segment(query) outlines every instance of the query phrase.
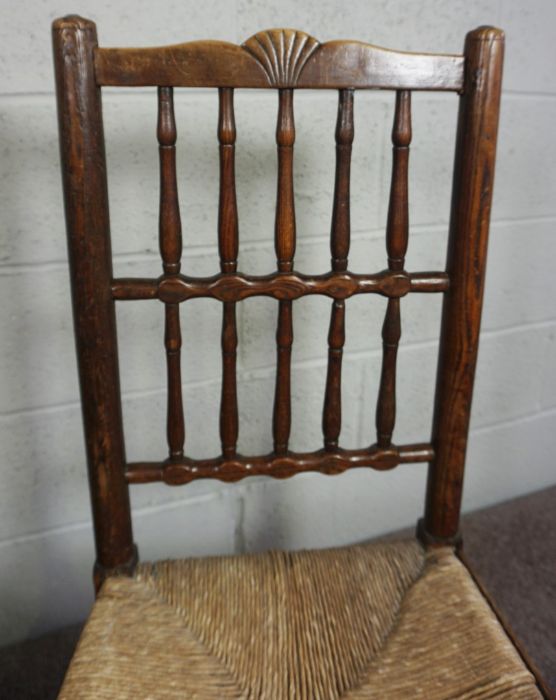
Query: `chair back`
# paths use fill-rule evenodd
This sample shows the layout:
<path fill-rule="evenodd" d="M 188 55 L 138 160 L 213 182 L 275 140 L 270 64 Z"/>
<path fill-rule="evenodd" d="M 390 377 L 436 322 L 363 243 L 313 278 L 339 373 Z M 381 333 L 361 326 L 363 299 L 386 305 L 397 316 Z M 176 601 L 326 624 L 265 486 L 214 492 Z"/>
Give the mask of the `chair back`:
<path fill-rule="evenodd" d="M 76 339 L 97 551 L 96 584 L 110 573 L 132 571 L 137 556 L 131 525 L 128 485 L 159 481 L 176 486 L 207 477 L 233 482 L 254 474 L 285 478 L 306 471 L 335 474 L 356 466 L 385 470 L 404 463 L 429 462 L 425 516 L 420 528 L 421 538 L 429 543 L 453 543 L 457 537 L 462 484 L 481 314 L 498 121 L 504 39 L 502 31 L 484 26 L 467 34 L 463 55 L 420 54 L 392 51 L 356 41 L 322 42 L 300 31 L 277 29 L 257 33 L 240 46 L 220 41 L 199 41 L 158 48 L 99 48 L 94 23 L 72 15 L 53 22 L 53 32 L 62 166 Z M 113 278 L 101 96 L 102 86 L 158 87 L 158 139 L 160 159 L 159 242 L 163 273 L 155 279 Z M 406 271 L 404 261 L 408 242 L 408 170 L 411 136 L 411 93 L 415 90 L 452 91 L 460 101 L 446 270 Z M 181 273 L 182 242 L 176 171 L 176 125 L 172 92 L 179 87 L 218 88 L 220 183 L 218 225 L 219 273 L 211 277 L 188 276 Z M 167 418 L 167 454 L 157 462 L 127 463 L 125 455 L 118 369 L 115 302 L 156 298 L 164 305 L 168 395 Z M 235 159 L 234 88 L 275 89 L 279 92 L 276 138 L 278 164 L 275 230 L 276 272 L 261 277 L 237 269 L 239 241 L 234 160 Z M 331 267 L 325 273 L 302 273 L 295 270 L 296 225 L 293 176 L 295 91 L 301 89 L 333 89 L 338 91 L 335 182 L 330 241 Z M 393 157 L 384 269 L 357 275 L 349 270 L 350 222 L 350 164 L 354 133 L 353 110 L 356 90 L 377 88 L 397 91 L 392 133 Z M 193 459 L 187 455 L 180 364 L 180 304 L 204 296 L 222 302 L 222 390 L 220 406 L 220 454 L 211 459 Z M 397 444 L 393 440 L 396 411 L 396 361 L 401 331 L 401 298 L 411 293 L 444 295 L 432 439 L 418 444 Z M 244 455 L 237 452 L 239 422 L 236 383 L 237 303 L 260 294 L 277 300 L 278 309 L 276 340 L 277 364 L 272 428 L 274 448 L 269 455 Z M 376 410 L 376 442 L 352 450 L 340 446 L 342 353 L 344 345 L 346 300 L 357 294 L 380 294 L 388 299 L 382 332 L 383 358 Z M 289 449 L 294 300 L 314 293 L 331 298 L 327 377 L 323 399 L 322 444 L 303 454 Z"/>

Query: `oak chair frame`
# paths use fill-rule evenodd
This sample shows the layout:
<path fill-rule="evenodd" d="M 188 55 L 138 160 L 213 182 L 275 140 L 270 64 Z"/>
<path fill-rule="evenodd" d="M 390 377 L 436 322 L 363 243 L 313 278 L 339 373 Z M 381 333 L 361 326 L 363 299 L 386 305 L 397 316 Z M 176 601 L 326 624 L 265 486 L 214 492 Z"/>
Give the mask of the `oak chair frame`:
<path fill-rule="evenodd" d="M 96 544 L 95 581 L 97 588 L 107 575 L 132 572 L 138 558 L 131 527 L 129 484 L 161 481 L 177 486 L 202 477 L 233 481 L 255 474 L 284 478 L 308 470 L 331 474 L 353 467 L 392 468 L 401 463 L 429 462 L 425 513 L 417 531 L 426 544 L 453 544 L 458 541 L 462 484 L 479 335 L 500 100 L 504 37 L 500 30 L 483 26 L 467 34 L 463 55 L 417 54 L 391 51 L 358 42 L 336 41 L 321 43 L 300 31 L 274 30 L 259 33 L 240 46 L 223 42 L 201 41 L 154 49 L 99 48 L 94 22 L 70 15 L 53 23 L 53 34 L 62 166 L 76 341 Z M 158 136 L 161 170 L 160 239 L 163 273 L 156 279 L 114 279 L 112 268 L 101 95 L 101 87 L 106 86 L 158 86 Z M 460 99 L 446 270 L 438 272 L 408 273 L 403 264 L 408 241 L 408 162 L 411 133 L 411 94 L 413 90 L 454 91 Z M 216 87 L 219 94 L 220 191 L 218 232 L 221 273 L 207 279 L 180 274 L 181 236 L 175 161 L 176 128 L 173 107 L 173 87 Z M 235 126 L 233 108 L 233 88 L 277 88 L 279 103 L 277 132 L 278 178 L 275 236 L 277 272 L 260 278 L 237 271 L 238 227 L 234 172 Z M 165 309 L 165 341 L 168 373 L 167 458 L 157 463 L 128 463 L 125 456 L 116 337 L 115 301 L 159 298 Z M 317 276 L 294 271 L 295 221 L 292 169 L 294 139 L 293 94 L 302 87 L 340 91 L 336 136 L 336 173 L 331 235 L 331 271 Z M 388 268 L 373 275 L 349 272 L 349 186 L 354 90 L 372 88 L 396 90 L 392 182 L 386 234 Z M 222 348 L 223 374 L 220 414 L 221 456 L 195 461 L 184 454 L 185 428 L 181 393 L 179 303 L 198 297 L 210 297 L 223 302 Z M 274 451 L 266 456 L 245 456 L 237 453 L 238 417 L 236 386 L 236 303 L 253 295 L 265 295 L 278 300 L 277 371 L 273 425 Z M 432 439 L 424 444 L 398 445 L 394 444 L 396 356 L 400 338 L 400 299 L 408 293 L 440 293 L 444 294 Z M 357 450 L 341 449 L 341 370 L 346 298 L 359 293 L 378 293 L 388 298 L 383 334 L 383 361 L 376 416 L 376 444 Z M 323 415 L 323 447 L 311 453 L 294 453 L 288 447 L 291 420 L 290 371 L 292 341 L 292 301 L 306 294 L 322 294 L 332 298 L 328 366 Z"/>

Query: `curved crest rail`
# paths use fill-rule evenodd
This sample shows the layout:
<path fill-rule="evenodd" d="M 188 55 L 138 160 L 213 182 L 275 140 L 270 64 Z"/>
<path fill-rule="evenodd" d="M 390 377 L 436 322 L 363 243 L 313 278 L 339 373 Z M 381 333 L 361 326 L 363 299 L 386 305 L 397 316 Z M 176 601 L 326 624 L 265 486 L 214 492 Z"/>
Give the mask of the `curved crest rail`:
<path fill-rule="evenodd" d="M 464 79 L 464 57 L 460 55 L 442 54 L 429 54 L 394 51 L 358 41 L 341 40 L 322 43 L 304 32 L 292 29 L 271 29 L 256 33 L 241 45 L 220 41 L 195 41 L 170 46 L 147 48 L 97 48 L 94 55 L 96 80 L 99 85 L 112 86 L 145 86 L 258 88 L 363 89 L 400 89 L 461 91 Z"/>

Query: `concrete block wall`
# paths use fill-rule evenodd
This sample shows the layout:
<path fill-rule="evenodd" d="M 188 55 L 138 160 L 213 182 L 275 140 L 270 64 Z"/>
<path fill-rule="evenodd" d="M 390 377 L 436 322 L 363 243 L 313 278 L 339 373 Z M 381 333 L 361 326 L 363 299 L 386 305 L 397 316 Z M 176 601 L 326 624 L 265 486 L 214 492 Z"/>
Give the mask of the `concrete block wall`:
<path fill-rule="evenodd" d="M 334 0 L 273 2 L 161 0 L 155 5 L 144 0 L 21 1 L 6 8 L 0 31 L 0 392 L 0 645 L 84 618 L 93 599 L 90 578 L 93 547 L 70 310 L 49 29 L 53 18 L 70 11 L 94 18 L 104 45 L 154 45 L 208 37 L 241 42 L 258 30 L 274 26 L 296 26 L 320 39 L 355 38 L 406 50 L 460 51 L 466 31 L 480 24 L 493 23 L 507 30 L 507 57 L 484 320 L 470 443 L 464 507 L 474 509 L 556 483 L 553 458 L 556 421 L 556 284 L 549 262 L 556 250 L 556 142 L 550 135 L 556 119 L 556 46 L 552 37 L 556 8 L 552 0 L 470 0 L 460 1 L 354 0 L 349 6 Z M 132 490 L 136 539 L 144 558 L 337 545 L 360 540 L 413 523 L 422 512 L 426 466 L 416 464 L 385 474 L 357 470 L 335 478 L 308 474 L 283 482 L 250 479 L 238 485 L 198 483 L 185 488 L 137 487 Z M 155 91 L 106 90 L 104 98 L 115 270 L 120 275 L 158 275 L 160 268 L 157 246 L 158 189 Z M 414 99 L 414 136 L 411 159 L 411 233 L 408 269 L 440 268 L 444 263 L 457 99 L 454 95 L 417 94 Z M 217 152 L 215 91 L 180 91 L 177 100 L 179 177 L 187 272 L 206 275 L 216 271 Z M 121 304 L 118 310 L 125 423 L 129 458 L 155 459 L 164 454 L 165 375 L 161 309 L 157 302 Z M 237 93 L 237 157 L 242 269 L 261 273 L 275 269 L 272 236 L 276 162 L 274 140 L 277 95 Z M 333 183 L 336 94 L 295 94 L 297 131 L 295 178 L 299 236 L 296 268 L 314 272 L 326 270 Z M 390 173 L 390 142 L 393 94 L 356 94 L 351 269 L 378 270 L 385 264 L 384 229 Z M 219 304 L 200 299 L 183 307 L 184 383 L 188 452 L 205 457 L 217 450 L 220 379 Z M 239 362 L 242 451 L 260 451 L 270 448 L 276 306 L 271 300 L 253 299 L 241 304 Z M 406 298 L 403 303 L 403 338 L 399 364 L 399 415 L 397 440 L 420 440 L 429 437 L 440 306 L 438 298 Z M 384 300 L 359 298 L 348 301 L 345 365 L 343 443 L 352 447 L 372 441 Z M 326 362 L 327 300 L 312 297 L 295 303 L 293 447 L 311 449 L 318 445 Z"/>

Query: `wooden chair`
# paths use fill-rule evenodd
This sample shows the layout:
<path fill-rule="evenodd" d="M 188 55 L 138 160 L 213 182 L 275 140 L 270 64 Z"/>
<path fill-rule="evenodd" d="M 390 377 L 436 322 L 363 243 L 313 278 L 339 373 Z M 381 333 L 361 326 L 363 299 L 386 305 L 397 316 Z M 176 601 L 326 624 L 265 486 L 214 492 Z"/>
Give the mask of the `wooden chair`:
<path fill-rule="evenodd" d="M 203 40 L 164 48 L 99 49 L 94 22 L 72 16 L 54 21 L 53 29 L 62 165 L 77 348 L 97 554 L 94 576 L 98 597 L 63 685 L 61 698 L 427 698 L 538 698 L 542 691 L 463 562 L 458 527 L 472 390 L 477 355 L 497 133 L 504 38 L 499 29 L 483 26 L 467 34 L 463 55 L 410 54 L 352 41 L 319 42 L 304 32 L 282 29 L 259 32 L 241 45 Z M 384 470 L 413 461 L 430 463 L 425 511 L 416 540 L 296 553 L 283 552 L 139 564 L 131 526 L 128 486 L 160 481 L 176 486 L 207 477 L 232 482 L 254 474 L 283 478 L 307 471 L 335 474 L 356 466 Z M 101 86 L 157 86 L 160 165 L 160 248 L 163 272 L 157 279 L 117 279 L 112 273 L 101 100 Z M 403 263 L 408 241 L 408 159 L 411 136 L 411 92 L 415 90 L 454 91 L 460 103 L 447 267 L 443 272 L 407 272 Z M 220 186 L 218 237 L 221 273 L 209 278 L 180 274 L 181 238 L 175 159 L 174 87 L 219 88 Z M 276 273 L 257 277 L 237 270 L 238 223 L 234 174 L 234 88 L 275 88 L 280 96 L 277 127 L 278 185 L 275 225 Z M 116 342 L 115 301 L 157 299 L 164 305 L 168 377 L 167 458 L 157 462 L 127 463 L 124 450 Z M 331 232 L 331 270 L 323 274 L 303 274 L 293 268 L 296 237 L 293 185 L 294 89 L 338 89 L 339 101 L 336 135 L 336 173 Z M 350 236 L 349 200 L 354 91 L 372 88 L 396 90 L 392 180 L 386 236 L 387 269 L 356 275 L 347 268 Z M 221 455 L 212 459 L 193 460 L 184 453 L 184 419 L 181 393 L 179 304 L 203 296 L 223 303 L 222 346 Z M 396 358 L 400 336 L 400 299 L 409 293 L 444 294 L 434 421 L 430 443 L 402 445 L 394 444 Z M 278 301 L 277 368 L 273 424 L 274 451 L 268 455 L 248 456 L 237 453 L 238 405 L 236 390 L 236 303 L 261 294 Z M 340 448 L 342 359 L 345 301 L 354 294 L 374 294 L 388 297 L 383 333 L 383 361 L 376 415 L 377 443 L 357 449 Z M 323 415 L 323 447 L 299 454 L 288 449 L 291 419 L 290 375 L 293 301 L 307 294 L 322 294 L 332 298 L 328 366 Z"/>

